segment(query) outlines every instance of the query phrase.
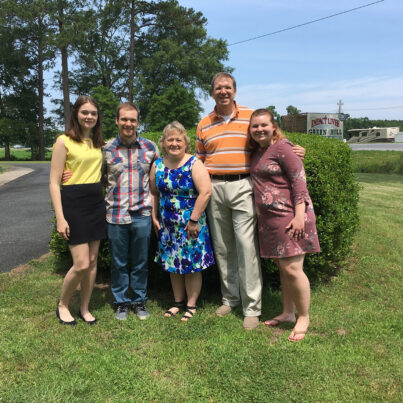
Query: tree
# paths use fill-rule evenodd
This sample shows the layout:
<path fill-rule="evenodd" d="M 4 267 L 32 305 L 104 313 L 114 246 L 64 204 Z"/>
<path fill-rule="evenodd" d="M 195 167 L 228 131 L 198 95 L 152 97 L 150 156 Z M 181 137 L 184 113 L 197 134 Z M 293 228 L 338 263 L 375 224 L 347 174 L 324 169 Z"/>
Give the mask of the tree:
<path fill-rule="evenodd" d="M 89 24 L 92 20 L 89 0 L 49 0 L 51 6 L 49 10 L 49 18 L 54 30 L 52 41 L 60 53 L 61 61 L 61 71 L 55 72 L 55 80 L 57 83 L 53 86 L 57 89 L 61 89 L 63 94 L 63 99 L 52 99 L 52 102 L 58 107 L 51 111 L 57 116 L 57 120 L 63 122 L 66 130 L 68 125 L 72 106 L 70 99 L 70 78 L 69 62 L 76 49 L 86 38 L 85 33 Z"/>
<path fill-rule="evenodd" d="M 96 0 L 94 8 L 88 22 L 85 40 L 77 47 L 77 67 L 73 73 L 74 92 L 78 94 L 87 93 L 94 87 L 101 85 L 111 89 L 119 99 L 131 98 L 131 89 L 134 88 L 133 99 L 141 108 L 143 119 L 147 116 L 153 94 L 160 95 L 178 80 L 183 87 L 193 91 L 200 88 L 207 96 L 210 80 L 214 74 L 225 69 L 222 62 L 228 58 L 228 52 L 225 41 L 209 38 L 205 28 L 206 20 L 201 13 L 180 6 L 176 0 L 155 1 L 103 0 Z"/>
<path fill-rule="evenodd" d="M 286 109 L 288 115 L 292 115 L 299 114 L 301 111 L 295 107 L 291 105 L 289 105 Z"/>
<path fill-rule="evenodd" d="M 2 45 L 0 49 L 0 139 L 5 145 L 5 159 L 10 160 L 10 143 L 32 144 L 31 135 L 37 135 L 36 125 L 38 114 L 37 78 L 34 73 L 34 61 L 30 56 L 30 44 L 27 38 L 26 26 L 22 24 L 20 18 L 15 9 L 15 2 L 7 1 L 1 1 L 0 24 L 0 41 Z"/>
<path fill-rule="evenodd" d="M 44 145 L 45 115 L 44 100 L 45 92 L 44 71 L 53 66 L 54 49 L 50 41 L 53 31 L 49 23 L 48 11 L 51 3 L 47 0 L 19 0 L 9 1 L 5 0 L 2 4 L 4 14 L 11 25 L 11 29 L 16 33 L 18 39 L 16 41 L 20 46 L 24 46 L 26 50 L 26 55 L 30 64 L 28 75 L 32 76 L 34 80 L 37 94 L 36 109 L 36 130 L 31 132 L 34 135 L 36 131 L 38 142 L 38 159 L 43 160 L 45 156 Z M 33 148 L 31 153 L 34 154 Z"/>
<path fill-rule="evenodd" d="M 86 94 L 90 93 L 91 89 L 100 85 L 112 90 L 117 97 L 122 98 L 127 79 L 128 63 L 128 46 L 126 34 L 123 28 L 128 22 L 128 17 L 123 11 L 123 0 L 94 0 L 92 9 L 85 12 L 87 23 L 85 35 L 81 41 L 77 45 L 75 56 L 75 64 L 76 68 L 72 71 L 72 89 L 75 94 Z"/>
<path fill-rule="evenodd" d="M 167 1 L 159 3 L 160 9 L 155 19 L 155 24 L 149 27 L 147 34 L 139 38 L 137 42 L 137 56 L 139 72 L 135 90 L 141 110 L 146 117 L 152 96 L 154 94 L 160 95 L 177 80 L 186 88 L 193 90 L 201 89 L 204 94 L 208 96 L 211 79 L 217 71 L 232 70 L 225 68 L 222 62 L 228 58 L 228 52 L 225 41 L 209 38 L 205 28 L 206 20 L 201 13 L 178 5 L 177 1 Z"/>
<path fill-rule="evenodd" d="M 62 104 L 63 106 L 63 118 L 66 131 L 69 122 L 71 106 L 70 101 L 69 68 L 69 57 L 70 47 L 79 41 L 82 36 L 84 25 L 81 16 L 83 15 L 82 10 L 82 2 L 78 0 L 73 1 L 69 0 L 51 0 L 49 12 L 50 22 L 54 27 L 54 32 L 53 41 L 55 45 L 60 52 L 61 60 L 61 85 L 63 96 Z"/>
<path fill-rule="evenodd" d="M 115 136 L 117 131 L 116 128 L 115 118 L 116 116 L 116 109 L 119 103 L 119 99 L 115 97 L 115 96 L 111 90 L 101 85 L 99 85 L 91 90 L 90 95 L 96 99 L 99 105 L 101 111 L 102 117 L 102 124 L 103 138 L 108 139 Z"/>
<path fill-rule="evenodd" d="M 135 0 L 129 0 L 128 5 L 130 14 L 129 31 L 130 38 L 129 53 L 129 59 L 128 80 L 127 84 L 128 92 L 127 100 L 132 103 L 134 98 L 133 89 L 134 84 L 135 62 L 135 43 L 140 32 L 153 24 L 152 14 L 153 14 L 156 6 L 156 2 L 151 2 Z"/>
<path fill-rule="evenodd" d="M 44 97 L 45 94 L 44 71 L 45 70 L 53 65 L 52 61 L 53 51 L 48 41 L 49 31 L 49 27 L 47 23 L 47 19 L 46 2 L 41 1 L 32 2 L 31 6 L 27 10 L 26 16 L 28 20 L 27 32 L 30 33 L 29 37 L 32 48 L 31 56 L 35 61 L 35 68 L 38 80 L 38 128 L 39 150 L 39 160 L 45 160 L 44 141 L 44 122 L 45 118 Z"/>
<path fill-rule="evenodd" d="M 145 121 L 147 128 L 152 131 L 159 131 L 163 129 L 166 124 L 175 120 L 180 122 L 187 128 L 191 128 L 195 126 L 199 119 L 199 115 L 201 109 L 193 91 L 185 88 L 177 80 L 171 86 L 160 95 L 154 94 L 151 99 L 150 108 Z"/>
<path fill-rule="evenodd" d="M 276 107 L 273 105 L 271 105 L 266 108 L 266 109 L 272 112 L 274 117 L 274 118 L 279 126 L 280 126 L 281 122 L 281 115 L 276 111 Z"/>

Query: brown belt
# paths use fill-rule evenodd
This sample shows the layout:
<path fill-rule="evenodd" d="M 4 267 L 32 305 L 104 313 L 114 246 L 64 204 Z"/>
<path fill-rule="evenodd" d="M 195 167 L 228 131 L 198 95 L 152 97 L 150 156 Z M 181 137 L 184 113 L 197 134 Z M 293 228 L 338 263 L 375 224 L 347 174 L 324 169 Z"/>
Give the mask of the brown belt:
<path fill-rule="evenodd" d="M 216 175 L 210 174 L 211 179 L 216 179 L 226 181 L 235 181 L 243 179 L 249 177 L 250 175 L 251 174 L 246 174 L 228 175 Z"/>

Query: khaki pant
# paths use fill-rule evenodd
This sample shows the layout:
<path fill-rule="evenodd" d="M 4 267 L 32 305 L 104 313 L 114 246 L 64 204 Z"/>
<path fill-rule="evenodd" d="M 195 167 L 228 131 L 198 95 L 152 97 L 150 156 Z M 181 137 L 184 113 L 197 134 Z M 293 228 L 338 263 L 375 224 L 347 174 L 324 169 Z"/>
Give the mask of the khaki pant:
<path fill-rule="evenodd" d="M 258 254 L 257 227 L 256 209 L 253 201 L 251 177 L 231 182 L 212 179 L 212 195 L 207 210 L 216 262 L 220 273 L 222 297 L 223 304 L 233 307 L 242 303 L 243 312 L 244 316 L 261 316 L 262 279 L 260 261 Z"/>

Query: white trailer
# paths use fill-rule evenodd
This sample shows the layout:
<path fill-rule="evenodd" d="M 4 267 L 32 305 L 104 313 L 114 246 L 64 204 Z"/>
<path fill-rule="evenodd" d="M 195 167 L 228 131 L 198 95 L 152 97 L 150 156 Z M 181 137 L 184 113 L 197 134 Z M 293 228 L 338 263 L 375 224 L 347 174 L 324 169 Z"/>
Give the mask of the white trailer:
<path fill-rule="evenodd" d="M 374 128 L 358 129 L 354 129 L 348 130 L 349 140 L 348 138 L 348 143 L 359 143 L 382 142 L 394 142 L 395 136 L 399 131 L 399 127 L 385 127 L 381 128 L 373 127 Z"/>

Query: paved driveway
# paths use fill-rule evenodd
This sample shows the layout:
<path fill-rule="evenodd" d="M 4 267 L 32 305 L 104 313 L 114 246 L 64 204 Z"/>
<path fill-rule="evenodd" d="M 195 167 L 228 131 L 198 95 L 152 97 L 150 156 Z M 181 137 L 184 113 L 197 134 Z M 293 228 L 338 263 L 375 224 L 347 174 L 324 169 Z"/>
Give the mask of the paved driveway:
<path fill-rule="evenodd" d="M 403 143 L 367 143 L 365 144 L 349 144 L 352 150 L 357 151 L 361 150 L 380 151 L 386 151 L 390 150 L 397 151 L 403 151 Z"/>
<path fill-rule="evenodd" d="M 33 259 L 37 258 L 49 251 L 48 244 L 50 236 L 52 213 L 50 204 L 49 187 L 48 188 L 50 164 L 31 164 L 13 164 L 14 166 L 32 168 L 32 172 L 20 177 L 0 186 L 0 273 L 6 272 Z"/>

